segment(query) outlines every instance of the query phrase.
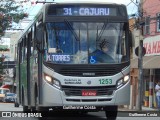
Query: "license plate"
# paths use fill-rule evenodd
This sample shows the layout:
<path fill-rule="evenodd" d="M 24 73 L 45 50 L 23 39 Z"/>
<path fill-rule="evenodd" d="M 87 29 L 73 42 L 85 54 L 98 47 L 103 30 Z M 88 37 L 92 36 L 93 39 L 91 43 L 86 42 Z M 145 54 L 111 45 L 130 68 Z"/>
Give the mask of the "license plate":
<path fill-rule="evenodd" d="M 93 90 L 82 90 L 82 96 L 96 96 L 97 95 L 97 91 Z"/>

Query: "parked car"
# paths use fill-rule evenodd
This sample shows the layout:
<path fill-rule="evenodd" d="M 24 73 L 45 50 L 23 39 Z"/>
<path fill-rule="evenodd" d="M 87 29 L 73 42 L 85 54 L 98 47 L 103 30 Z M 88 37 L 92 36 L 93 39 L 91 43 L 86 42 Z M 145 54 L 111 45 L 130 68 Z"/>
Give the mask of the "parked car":
<path fill-rule="evenodd" d="M 3 101 L 6 93 L 10 92 L 11 91 L 7 88 L 0 88 L 0 101 Z"/>
<path fill-rule="evenodd" d="M 15 93 L 6 93 L 4 98 L 3 101 L 4 102 L 15 102 Z"/>

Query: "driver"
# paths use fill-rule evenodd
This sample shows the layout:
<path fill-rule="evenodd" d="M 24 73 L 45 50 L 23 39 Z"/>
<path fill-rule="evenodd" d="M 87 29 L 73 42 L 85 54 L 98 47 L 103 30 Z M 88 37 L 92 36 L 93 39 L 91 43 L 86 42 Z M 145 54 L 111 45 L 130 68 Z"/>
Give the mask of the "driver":
<path fill-rule="evenodd" d="M 109 50 L 107 46 L 107 42 L 109 44 L 105 39 L 103 40 L 102 41 L 99 45 L 100 49 L 100 50 L 107 54 L 108 50 Z"/>
<path fill-rule="evenodd" d="M 99 44 L 99 49 L 95 50 L 91 55 L 92 56 L 94 56 L 95 60 L 97 61 L 95 62 L 102 63 L 113 63 L 114 61 L 112 57 L 108 54 L 109 49 L 108 44 L 109 46 L 109 42 L 105 39 L 103 39 Z"/>

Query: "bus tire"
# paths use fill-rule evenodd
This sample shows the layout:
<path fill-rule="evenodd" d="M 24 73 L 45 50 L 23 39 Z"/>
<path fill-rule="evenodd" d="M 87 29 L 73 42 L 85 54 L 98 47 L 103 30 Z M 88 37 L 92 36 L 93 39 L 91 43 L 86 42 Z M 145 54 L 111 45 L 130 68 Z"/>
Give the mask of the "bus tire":
<path fill-rule="evenodd" d="M 31 109 L 28 108 L 28 106 L 23 106 L 23 112 L 26 113 L 31 112 Z"/>
<path fill-rule="evenodd" d="M 45 115 L 44 117 L 43 114 L 44 112 L 47 116 L 48 114 L 47 113 L 49 110 L 49 108 L 43 107 L 38 107 L 37 112 L 42 114 L 42 117 L 38 117 L 38 120 L 46 120 L 47 119 Z M 47 117 L 49 117 L 48 115 Z"/>
<path fill-rule="evenodd" d="M 109 106 L 105 108 L 105 114 L 107 118 L 107 120 L 116 120 L 118 111 L 118 106 Z"/>
<path fill-rule="evenodd" d="M 38 112 L 39 99 L 38 96 L 37 84 L 35 84 L 34 91 L 35 89 L 34 94 L 34 103 L 35 103 L 33 108 L 32 106 L 32 111 L 37 112 Z"/>
<path fill-rule="evenodd" d="M 38 117 L 38 120 L 46 120 L 46 118 L 40 117 Z"/>
<path fill-rule="evenodd" d="M 47 107 L 38 107 L 38 112 L 48 112 L 49 110 L 49 108 Z"/>
<path fill-rule="evenodd" d="M 86 111 L 80 111 L 79 114 L 83 116 L 83 115 L 87 115 L 89 113 Z"/>
<path fill-rule="evenodd" d="M 19 105 L 16 101 L 14 104 L 14 107 L 19 107 Z"/>

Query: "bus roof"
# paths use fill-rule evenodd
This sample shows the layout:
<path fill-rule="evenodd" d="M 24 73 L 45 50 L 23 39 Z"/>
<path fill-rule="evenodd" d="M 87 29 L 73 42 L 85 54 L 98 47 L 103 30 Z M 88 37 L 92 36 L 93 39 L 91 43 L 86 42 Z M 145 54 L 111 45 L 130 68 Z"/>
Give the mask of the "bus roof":
<path fill-rule="evenodd" d="M 70 3 L 74 4 L 78 3 L 82 4 L 80 3 L 93 4 L 114 4 L 119 5 L 123 5 L 125 4 L 120 4 L 112 2 L 108 2 L 105 0 L 106 1 L 102 0 L 101 1 L 95 0 L 76 0 L 78 1 L 72 0 L 66 0 L 64 1 L 55 1 L 55 4 L 72 4 Z"/>
<path fill-rule="evenodd" d="M 22 36 L 24 36 L 24 35 L 30 28 L 30 26 L 34 24 L 36 19 L 37 19 L 37 15 L 38 17 L 41 13 L 41 10 L 43 10 L 45 6 L 51 5 L 54 4 L 67 4 L 65 5 L 70 4 L 85 4 L 83 3 L 88 4 L 92 4 L 96 5 L 94 4 L 104 5 L 102 4 L 106 5 L 104 4 L 113 5 L 119 5 L 126 6 L 124 4 L 120 4 L 116 3 L 112 2 L 114 3 L 110 2 L 107 2 L 103 0 L 100 1 L 96 0 L 76 0 L 78 1 L 72 0 L 66 0 L 64 1 L 56 1 L 52 3 L 48 3 L 44 4 L 44 5 L 41 9 L 37 14 L 35 18 L 26 28 L 21 34 L 21 35 L 18 39 L 17 43 L 19 43 L 21 40 Z"/>

